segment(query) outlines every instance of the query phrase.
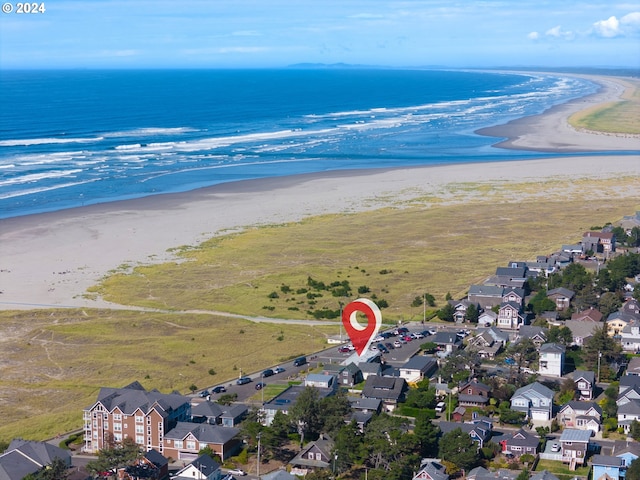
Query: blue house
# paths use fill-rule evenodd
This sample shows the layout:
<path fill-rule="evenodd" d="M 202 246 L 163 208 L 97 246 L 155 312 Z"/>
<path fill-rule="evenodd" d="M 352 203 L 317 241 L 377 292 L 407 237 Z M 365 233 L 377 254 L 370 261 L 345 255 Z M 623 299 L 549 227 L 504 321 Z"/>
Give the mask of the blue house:
<path fill-rule="evenodd" d="M 619 480 L 622 467 L 622 459 L 616 456 L 600 455 L 594 455 L 591 460 L 592 470 L 592 480 Z"/>
<path fill-rule="evenodd" d="M 622 460 L 622 466 L 620 470 L 620 479 L 624 479 L 626 476 L 626 470 L 633 461 L 640 457 L 640 443 L 633 441 L 615 441 L 612 454 Z"/>

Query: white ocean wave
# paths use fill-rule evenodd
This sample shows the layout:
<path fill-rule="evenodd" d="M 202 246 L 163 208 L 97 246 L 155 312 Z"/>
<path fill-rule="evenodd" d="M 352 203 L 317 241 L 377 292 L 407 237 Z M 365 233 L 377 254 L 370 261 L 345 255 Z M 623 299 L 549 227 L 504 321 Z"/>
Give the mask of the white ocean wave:
<path fill-rule="evenodd" d="M 200 130 L 189 127 L 171 127 L 167 128 L 157 127 L 148 127 L 146 128 L 142 128 L 104 133 L 104 137 L 108 138 L 129 137 L 169 135 L 184 133 L 196 132 Z"/>
<path fill-rule="evenodd" d="M 53 138 L 18 139 L 4 140 L 0 141 L 0 146 L 8 147 L 13 146 L 27 146 L 34 145 L 55 144 L 78 143 L 90 143 L 100 141 L 104 139 L 104 137 L 83 138 L 59 138 L 55 137 Z"/>
<path fill-rule="evenodd" d="M 70 176 L 83 172 L 83 169 L 72 169 L 74 170 L 56 171 L 52 171 L 44 173 L 35 173 L 7 179 L 0 182 L 0 186 L 14 185 L 38 182 L 40 181 Z"/>
<path fill-rule="evenodd" d="M 98 180 L 96 179 L 82 181 L 69 183 L 59 184 L 53 186 L 45 187 L 41 187 L 35 188 L 4 193 L 0 193 L 0 200 L 12 198 L 21 196 L 37 194 L 38 193 L 76 186 L 94 182 Z"/>

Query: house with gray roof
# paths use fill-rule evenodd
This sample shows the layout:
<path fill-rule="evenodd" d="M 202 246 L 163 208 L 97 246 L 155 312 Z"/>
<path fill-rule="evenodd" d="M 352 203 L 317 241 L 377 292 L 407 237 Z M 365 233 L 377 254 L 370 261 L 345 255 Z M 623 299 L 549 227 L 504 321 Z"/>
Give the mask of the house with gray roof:
<path fill-rule="evenodd" d="M 636 399 L 632 399 L 623 404 L 618 406 L 617 412 L 618 424 L 618 428 L 622 427 L 625 433 L 629 433 L 631 424 L 634 420 L 636 421 L 640 421 L 640 400 Z"/>
<path fill-rule="evenodd" d="M 600 322 L 602 321 L 603 315 L 599 310 L 593 307 L 589 308 L 579 312 L 574 312 L 571 317 L 571 320 L 583 321 Z"/>
<path fill-rule="evenodd" d="M 629 361 L 625 372 L 625 376 L 640 376 L 640 357 L 632 357 Z"/>
<path fill-rule="evenodd" d="M 399 367 L 399 376 L 404 379 L 409 383 L 414 383 L 430 377 L 434 374 L 438 367 L 436 359 L 432 357 L 421 355 L 415 355 L 408 360 L 405 364 Z"/>
<path fill-rule="evenodd" d="M 135 440 L 137 444 L 146 449 L 152 448 L 161 451 L 163 435 L 179 422 L 189 421 L 191 417 L 191 399 L 176 392 L 164 394 L 156 390 L 147 391 L 139 382 L 134 382 L 122 388 L 116 388 L 104 387 L 100 389 L 96 402 L 83 410 L 83 416 L 85 436 L 83 451 L 90 453 L 95 453 L 107 446 L 106 439 L 113 438 L 116 442 L 120 442 L 127 436 Z M 154 425 L 153 429 L 139 428 L 139 426 Z"/>
<path fill-rule="evenodd" d="M 219 464 L 208 455 L 204 453 L 203 455 L 197 456 L 188 464 L 178 471 L 176 475 L 172 477 L 172 480 L 221 480 L 223 477 Z"/>
<path fill-rule="evenodd" d="M 440 353 L 447 355 L 459 349 L 462 345 L 462 341 L 460 337 L 454 332 L 441 331 L 436 333 L 436 335 L 429 337 L 431 342 L 435 343 L 437 345 L 442 349 Z"/>
<path fill-rule="evenodd" d="M 289 463 L 291 466 L 291 473 L 298 476 L 305 476 L 310 472 L 317 470 L 327 469 L 330 467 L 333 458 L 331 454 L 334 446 L 334 442 L 330 437 L 325 434 L 321 434 L 317 440 L 306 445 Z"/>
<path fill-rule="evenodd" d="M 497 469 L 491 471 L 485 468 L 480 466 L 473 469 L 468 472 L 466 476 L 467 480 L 515 480 L 519 473 L 518 471 L 505 469 Z"/>
<path fill-rule="evenodd" d="M 471 423 L 467 422 L 465 423 L 446 421 L 442 421 L 437 424 L 443 435 L 459 428 L 470 436 L 473 441 L 477 443 L 479 448 L 482 448 L 486 442 L 490 440 L 492 433 L 493 424 L 489 421 L 484 420 Z"/>
<path fill-rule="evenodd" d="M 240 450 L 242 445 L 241 440 L 237 437 L 239 433 L 238 429 L 231 427 L 224 427 L 202 423 L 196 424 L 189 422 L 178 422 L 174 428 L 165 434 L 163 446 L 163 455 L 180 460 L 192 461 L 198 458 L 198 452 L 204 448 L 208 447 L 223 460 L 225 460 Z"/>
<path fill-rule="evenodd" d="M 594 399 L 595 377 L 595 373 L 591 371 L 574 370 L 571 375 L 571 377 L 574 381 L 576 388 L 578 392 L 580 401 L 589 401 Z"/>
<path fill-rule="evenodd" d="M 315 388 L 318 393 L 320 399 L 333 395 L 336 391 L 332 388 L 327 388 L 307 387 L 300 385 L 292 385 L 275 397 L 263 405 L 262 410 L 264 414 L 264 423 L 266 426 L 270 426 L 276 413 L 280 411 L 285 414 L 288 414 L 289 409 L 294 405 L 299 395 L 307 388 Z"/>
<path fill-rule="evenodd" d="M 636 319 L 623 327 L 619 334 L 619 341 L 622 347 L 625 352 L 631 352 L 635 353 L 640 352 L 640 324 Z"/>
<path fill-rule="evenodd" d="M 595 329 L 602 326 L 602 323 L 589 320 L 585 318 L 586 319 L 575 320 L 571 319 L 564 322 L 564 326 L 570 329 L 573 338 L 572 344 L 581 347 L 585 344 L 585 342 L 591 338 Z"/>
<path fill-rule="evenodd" d="M 492 388 L 474 378 L 459 385 L 458 396 L 458 404 L 461 406 L 486 406 L 489 401 L 489 395 Z"/>
<path fill-rule="evenodd" d="M 565 463 L 569 463 L 570 469 L 574 469 L 576 465 L 584 465 L 586 462 L 587 453 L 589 449 L 589 444 L 592 433 L 592 430 L 581 430 L 569 428 L 565 428 L 558 440 L 561 448 L 562 460 Z"/>
<path fill-rule="evenodd" d="M 390 377 L 373 375 L 368 377 L 365 383 L 362 393 L 362 398 L 377 399 L 381 401 L 384 409 L 389 412 L 393 411 L 400 402 L 404 401 L 406 392 L 408 388 L 405 379 L 400 377 Z"/>
<path fill-rule="evenodd" d="M 530 339 L 536 346 L 538 349 L 542 344 L 547 342 L 548 334 L 548 329 L 542 327 L 531 325 L 523 325 L 519 330 L 516 337 L 514 343 L 517 343 L 523 339 L 526 338 Z"/>
<path fill-rule="evenodd" d="M 525 413 L 527 417 L 533 421 L 539 420 L 548 421 L 552 419 L 552 413 L 554 392 L 552 390 L 538 382 L 535 382 L 524 386 L 515 391 L 511 399 L 511 410 L 519 411 Z"/>
<path fill-rule="evenodd" d="M 261 475 L 260 479 L 263 480 L 298 480 L 298 477 L 291 474 L 285 470 L 279 469 L 281 470 L 276 470 L 265 475 Z"/>
<path fill-rule="evenodd" d="M 575 292 L 564 287 L 560 287 L 547 291 L 547 298 L 548 298 L 555 302 L 557 311 L 558 310 L 560 311 L 568 309 L 571 301 L 575 295 Z"/>
<path fill-rule="evenodd" d="M 31 441 L 19 439 L 15 439 L 10 443 L 8 448 L 0 456 L 0 479 L 5 480 L 21 480 L 30 474 L 34 474 L 52 464 L 56 458 L 60 460 L 68 467 L 71 467 L 71 456 L 69 451 L 44 442 Z"/>
<path fill-rule="evenodd" d="M 478 304 L 483 310 L 489 310 L 492 308 L 501 304 L 504 291 L 504 288 L 500 286 L 488 285 L 470 285 L 467 297 L 469 301 Z"/>
<path fill-rule="evenodd" d="M 503 453 L 510 452 L 513 456 L 518 457 L 524 454 L 536 455 L 540 441 L 540 437 L 532 432 L 521 428 L 521 429 L 515 432 L 503 440 L 499 442 L 502 448 Z"/>
<path fill-rule="evenodd" d="M 496 325 L 499 328 L 510 330 L 517 330 L 525 324 L 526 317 L 523 311 L 522 305 L 515 302 L 502 302 L 499 307 Z"/>
<path fill-rule="evenodd" d="M 594 480 L 618 480 L 621 476 L 621 470 L 623 466 L 623 461 L 620 457 L 596 454 L 589 460 L 592 467 L 592 473 L 591 478 Z"/>
<path fill-rule="evenodd" d="M 595 434 L 600 431 L 600 427 L 602 419 L 602 409 L 596 402 L 570 401 L 561 407 L 557 415 L 558 422 L 565 428 L 573 428 L 583 430 L 590 430 Z"/>
<path fill-rule="evenodd" d="M 497 354 L 501 352 L 504 344 L 501 342 L 497 342 L 494 337 L 486 330 L 484 331 L 477 331 L 477 334 L 468 340 L 467 348 L 471 351 L 475 351 L 480 358 L 494 359 Z"/>
<path fill-rule="evenodd" d="M 434 460 L 428 460 L 422 464 L 419 471 L 413 476 L 413 480 L 449 480 L 449 476 L 446 472 L 445 466 Z"/>
<path fill-rule="evenodd" d="M 559 480 L 558 477 L 553 474 L 547 470 L 543 470 L 543 471 L 533 474 L 530 478 L 530 480 Z"/>

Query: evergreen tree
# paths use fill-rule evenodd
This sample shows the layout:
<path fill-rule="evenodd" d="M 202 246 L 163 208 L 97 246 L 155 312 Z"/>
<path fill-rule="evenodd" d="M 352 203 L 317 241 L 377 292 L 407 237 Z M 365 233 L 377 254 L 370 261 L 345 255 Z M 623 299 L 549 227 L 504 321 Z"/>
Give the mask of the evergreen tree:
<path fill-rule="evenodd" d="M 322 426 L 322 414 L 320 406 L 319 394 L 316 388 L 307 386 L 299 395 L 289 412 L 289 415 L 300 436 L 300 448 L 301 450 L 306 436 L 313 437 L 319 433 Z"/>
<path fill-rule="evenodd" d="M 479 313 L 479 311 L 476 305 L 477 304 L 473 304 L 469 305 L 465 313 L 465 320 L 471 323 L 478 323 Z"/>
<path fill-rule="evenodd" d="M 627 469 L 625 478 L 627 479 L 625 480 L 640 480 L 640 459 L 635 459 L 637 460 L 633 460 Z"/>
<path fill-rule="evenodd" d="M 461 428 L 457 428 L 445 434 L 440 438 L 439 449 L 439 457 L 454 463 L 458 468 L 468 470 L 472 469 L 480 463 L 480 458 L 478 452 L 477 446 L 466 432 L 463 432 Z"/>
<path fill-rule="evenodd" d="M 439 428 L 428 418 L 426 414 L 421 414 L 417 416 L 414 429 L 414 433 L 418 439 L 420 447 L 420 455 L 423 457 L 435 457 L 438 452 L 438 444 Z"/>

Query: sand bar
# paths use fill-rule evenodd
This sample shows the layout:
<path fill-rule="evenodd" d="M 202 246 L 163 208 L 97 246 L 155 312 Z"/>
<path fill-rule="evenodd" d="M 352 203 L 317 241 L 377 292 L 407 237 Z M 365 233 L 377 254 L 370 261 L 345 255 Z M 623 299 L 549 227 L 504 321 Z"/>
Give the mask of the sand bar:
<path fill-rule="evenodd" d="M 173 259 L 170 249 L 184 245 L 195 245 L 215 235 L 252 225 L 285 223 L 324 213 L 348 213 L 375 209 L 389 205 L 389 199 L 408 200 L 438 192 L 444 185 L 462 182 L 512 181 L 517 182 L 556 178 L 613 178 L 640 174 L 640 163 L 636 155 L 593 156 L 377 170 L 338 171 L 229 183 L 182 193 L 161 195 L 61 211 L 0 220 L 0 309 L 28 309 L 46 307 L 116 307 L 101 301 L 83 298 L 86 289 L 119 266 L 152 263 Z M 640 150 L 639 138 L 577 132 L 567 125 L 566 118 L 573 111 L 618 97 L 622 91 L 613 80 L 597 78 L 606 87 L 597 94 L 551 109 L 548 113 L 515 121 L 504 127 L 492 127 L 491 134 L 503 137 L 513 137 L 506 146 L 510 148 L 533 148 L 568 152 L 575 147 L 582 151 Z M 563 133 L 562 127 L 574 134 Z"/>

